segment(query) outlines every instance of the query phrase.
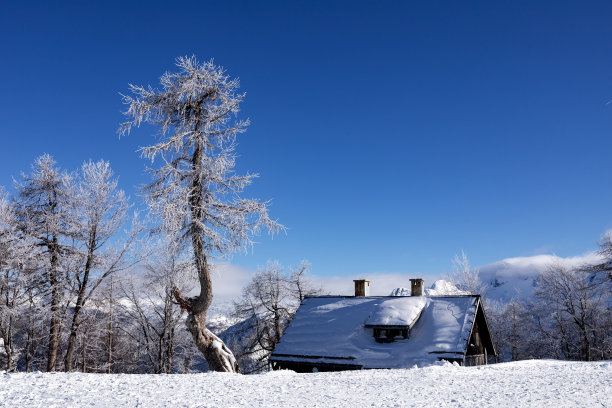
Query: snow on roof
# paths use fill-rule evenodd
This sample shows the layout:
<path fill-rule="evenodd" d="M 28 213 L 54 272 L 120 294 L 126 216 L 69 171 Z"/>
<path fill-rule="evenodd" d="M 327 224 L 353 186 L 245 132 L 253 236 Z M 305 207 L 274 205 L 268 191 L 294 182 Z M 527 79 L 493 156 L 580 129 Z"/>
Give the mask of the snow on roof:
<path fill-rule="evenodd" d="M 479 298 L 472 296 L 434 297 L 341 297 L 323 296 L 305 299 L 298 310 L 273 353 L 271 360 L 312 361 L 314 359 L 330 361 L 340 364 L 356 364 L 368 368 L 403 368 L 435 362 L 441 354 L 460 357 L 465 353 Z M 402 310 L 414 315 L 419 309 L 419 304 L 422 308 L 420 317 L 414 325 L 408 339 L 400 339 L 390 343 L 377 343 L 373 336 L 373 329 L 364 327 L 366 323 L 379 322 L 385 320 L 384 311 L 389 313 L 386 325 L 402 321 L 407 321 L 411 318 L 401 316 Z"/>
<path fill-rule="evenodd" d="M 426 303 L 426 299 L 421 296 L 416 297 L 399 297 L 385 300 L 374 306 L 374 309 L 366 321 L 366 326 L 379 326 L 383 325 L 396 326 L 411 326 L 420 315 Z"/>

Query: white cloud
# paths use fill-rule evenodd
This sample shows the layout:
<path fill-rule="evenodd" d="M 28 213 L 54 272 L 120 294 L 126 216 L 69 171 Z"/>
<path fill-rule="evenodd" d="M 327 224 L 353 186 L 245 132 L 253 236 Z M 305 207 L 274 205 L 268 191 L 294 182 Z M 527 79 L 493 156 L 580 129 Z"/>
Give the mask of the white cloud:
<path fill-rule="evenodd" d="M 571 268 L 589 264 L 596 264 L 602 261 L 601 256 L 595 252 L 590 252 L 579 256 L 571 257 L 559 257 L 555 255 L 539 255 L 527 257 L 522 257 L 508 258 L 477 268 L 481 276 L 481 279 L 485 279 L 492 275 L 499 277 L 507 276 L 510 277 L 516 277 L 521 276 L 525 277 L 538 275 L 552 265 L 560 265 Z"/>
<path fill-rule="evenodd" d="M 241 295 L 243 287 L 247 285 L 254 275 L 255 271 L 226 262 L 214 263 L 212 272 L 213 292 L 213 302 L 216 304 L 224 304 L 238 299 Z"/>

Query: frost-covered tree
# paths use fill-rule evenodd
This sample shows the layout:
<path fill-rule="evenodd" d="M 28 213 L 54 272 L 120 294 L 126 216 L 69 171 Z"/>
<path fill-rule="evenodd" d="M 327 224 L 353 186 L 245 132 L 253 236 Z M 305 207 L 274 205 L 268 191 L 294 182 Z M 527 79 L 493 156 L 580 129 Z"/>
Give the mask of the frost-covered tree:
<path fill-rule="evenodd" d="M 21 324 L 21 338 L 20 345 L 23 349 L 22 358 L 21 357 L 22 365 L 26 372 L 43 370 L 45 357 L 44 355 L 45 343 L 47 338 L 46 333 L 46 311 L 40 300 L 39 286 L 35 284 L 26 286 L 27 302 L 21 310 L 24 315 Z"/>
<path fill-rule="evenodd" d="M 193 263 L 185 259 L 176 249 L 172 242 L 160 242 L 156 253 L 145 264 L 146 272 L 138 279 L 133 279 L 123 282 L 120 286 L 119 294 L 122 300 L 118 307 L 122 319 L 125 323 L 123 330 L 138 347 L 138 354 L 144 357 L 143 365 L 147 367 L 143 372 L 168 373 L 184 371 L 186 357 L 185 352 L 189 353 L 192 343 L 186 330 L 180 331 L 178 324 L 182 323 L 180 307 L 173 300 L 173 290 L 178 287 L 187 292 L 193 288 L 194 279 Z"/>
<path fill-rule="evenodd" d="M 530 348 L 534 336 L 537 332 L 532 312 L 528 308 L 528 304 L 522 299 L 511 299 L 506 305 L 498 302 L 490 302 L 486 311 L 490 329 L 498 356 L 498 361 L 513 361 L 539 357 L 531 352 Z"/>
<path fill-rule="evenodd" d="M 282 336 L 283 332 L 295 309 L 295 304 L 290 297 L 289 280 L 278 262 L 269 262 L 265 268 L 259 270 L 248 285 L 243 290 L 243 296 L 240 302 L 234 303 L 235 316 L 248 321 L 247 330 L 250 334 L 243 345 L 244 350 L 240 350 L 239 357 L 249 356 L 257 362 L 249 371 L 256 371 L 262 369 L 267 363 L 267 358 L 272 352 Z"/>
<path fill-rule="evenodd" d="M 234 304 L 234 316 L 244 320 L 243 326 L 243 336 L 238 355 L 251 372 L 264 370 L 267 366 L 269 357 L 280 340 L 284 331 L 303 299 L 307 296 L 313 296 L 321 293 L 321 289 L 316 288 L 307 276 L 310 267 L 309 263 L 303 261 L 298 268 L 290 268 L 290 273 L 286 273 L 282 266 L 277 262 L 268 262 L 265 268 L 259 269 L 247 286 L 243 288 L 242 298 Z"/>
<path fill-rule="evenodd" d="M 37 249 L 30 240 L 24 238 L 16 227 L 17 221 L 14 213 L 2 189 L 0 187 L 0 338 L 2 345 L 0 352 L 5 358 L 5 366 L 7 371 L 14 369 L 15 362 L 18 356 L 15 338 L 21 318 L 21 307 L 27 300 L 27 291 L 32 282 L 32 275 L 31 271 L 32 261 L 36 255 Z"/>
<path fill-rule="evenodd" d="M 4 351 L 6 371 L 18 369 L 19 361 L 23 361 L 26 371 L 30 371 L 37 354 L 37 346 L 45 337 L 43 333 L 41 324 L 44 320 L 38 302 L 34 302 L 35 297 L 39 296 L 42 288 L 38 271 L 41 266 L 40 258 L 42 254 L 41 249 L 33 238 L 19 231 L 19 220 L 7 197 L 0 187 L 0 336 L 3 346 L 0 351 Z"/>
<path fill-rule="evenodd" d="M 234 173 L 236 154 L 236 136 L 246 130 L 249 122 L 235 118 L 245 94 L 237 93 L 239 81 L 228 77 L 223 69 L 212 62 L 199 63 L 194 56 L 177 58 L 178 73 L 164 73 L 161 79 L 162 90 L 129 85 L 133 96 L 124 96 L 122 101 L 130 107 L 125 113 L 129 120 L 121 125 L 119 131 L 121 135 L 129 133 L 132 128 L 146 122 L 159 127 L 159 142 L 141 149 L 142 155 L 158 166 L 150 169 L 153 179 L 146 189 L 150 211 L 162 219 L 162 228 L 180 243 L 189 243 L 200 283 L 200 294 L 193 298 L 184 298 L 176 291 L 176 298 L 189 313 L 186 324 L 198 348 L 204 355 L 212 371 L 239 371 L 234 355 L 224 343 L 206 327 L 207 312 L 212 300 L 211 257 L 224 256 L 244 249 L 252 244 L 252 236 L 264 228 L 273 233 L 283 227 L 268 216 L 268 202 L 241 198 L 244 188 L 252 182 L 256 174 L 238 175 Z"/>
<path fill-rule="evenodd" d="M 73 185 L 72 178 L 65 172 L 60 171 L 55 162 L 50 155 L 44 154 L 36 159 L 32 167 L 31 175 L 22 174 L 22 180 L 14 185 L 18 195 L 14 207 L 20 231 L 35 241 L 36 246 L 43 249 L 44 273 L 43 279 L 46 284 L 47 294 L 50 298 L 48 303 L 50 307 L 50 320 L 47 353 L 47 371 L 54 371 L 56 367 L 57 355 L 59 346 L 65 271 L 62 266 L 66 256 L 70 255 L 70 248 L 64 243 L 73 235 L 73 222 L 71 209 L 74 203 L 73 198 Z"/>
<path fill-rule="evenodd" d="M 455 255 L 452 261 L 453 265 L 454 273 L 450 278 L 452 282 L 462 290 L 485 297 L 487 289 L 487 285 L 482 282 L 480 278 L 478 269 L 472 268 L 470 265 L 468 257 L 462 249 L 461 254 L 455 254 Z"/>
<path fill-rule="evenodd" d="M 311 264 L 303 259 L 297 267 L 290 267 L 290 275 L 289 280 L 291 293 L 296 302 L 297 306 L 308 296 L 314 296 L 319 295 L 323 292 L 322 288 L 315 286 L 308 276 L 311 269 Z"/>
<path fill-rule="evenodd" d="M 103 281 L 112 273 L 125 267 L 130 250 L 138 234 L 138 226 L 122 239 L 118 250 L 109 245 L 109 241 L 123 226 L 129 206 L 128 200 L 123 191 L 117 188 L 118 183 L 108 162 L 101 160 L 97 162 L 88 161 L 83 164 L 76 183 L 74 213 L 75 231 L 74 236 L 79 245 L 77 254 L 80 262 L 73 269 L 70 277 L 75 300 L 70 326 L 70 332 L 64 360 L 65 371 L 71 371 L 81 317 L 83 308 Z"/>
<path fill-rule="evenodd" d="M 599 253 L 604 261 L 600 264 L 595 266 L 595 271 L 598 275 L 602 277 L 603 284 L 607 284 L 610 289 L 612 289 L 612 231 L 609 231 L 601 237 Z"/>
<path fill-rule="evenodd" d="M 609 350 L 603 346 L 610 337 L 610 310 L 601 286 L 595 279 L 589 268 L 573 268 L 554 262 L 540 277 L 534 297 L 539 301 L 531 310 L 540 310 L 541 329 L 551 341 L 554 346 L 554 353 L 568 359 L 578 359 L 588 361 L 607 357 Z"/>

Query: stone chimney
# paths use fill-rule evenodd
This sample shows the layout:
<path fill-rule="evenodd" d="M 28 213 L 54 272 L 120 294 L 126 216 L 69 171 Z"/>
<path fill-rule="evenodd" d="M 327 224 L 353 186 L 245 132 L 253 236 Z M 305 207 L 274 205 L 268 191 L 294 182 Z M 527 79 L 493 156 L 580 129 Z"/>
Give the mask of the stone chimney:
<path fill-rule="evenodd" d="M 370 281 L 365 279 L 361 279 L 359 280 L 354 280 L 355 288 L 355 296 L 368 296 L 370 295 L 370 291 L 369 289 L 370 285 Z"/>
<path fill-rule="evenodd" d="M 416 278 L 418 279 L 410 279 L 411 283 L 411 296 L 423 296 L 423 293 L 424 279 Z"/>

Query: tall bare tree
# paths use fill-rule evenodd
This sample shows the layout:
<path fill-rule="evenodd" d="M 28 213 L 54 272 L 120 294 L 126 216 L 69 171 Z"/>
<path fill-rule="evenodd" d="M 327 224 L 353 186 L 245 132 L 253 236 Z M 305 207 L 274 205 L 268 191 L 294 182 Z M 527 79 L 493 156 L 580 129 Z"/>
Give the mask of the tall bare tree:
<path fill-rule="evenodd" d="M 193 298 L 186 298 L 175 292 L 176 298 L 189 313 L 186 324 L 197 346 L 213 371 L 239 372 L 234 355 L 224 343 L 206 327 L 207 311 L 212 301 L 211 256 L 224 256 L 252 245 L 252 236 L 265 227 L 272 234 L 283 227 L 268 216 L 268 202 L 241 198 L 241 193 L 253 180 L 256 174 L 238 175 L 234 173 L 236 141 L 237 134 L 245 132 L 249 122 L 235 119 L 245 95 L 238 93 L 239 79 L 230 79 L 223 69 L 212 62 L 199 63 L 194 56 L 177 58 L 178 73 L 165 73 L 161 78 L 161 90 L 130 85 L 133 96 L 124 96 L 122 101 L 130 107 L 125 113 L 129 120 L 120 126 L 119 135 L 127 134 L 135 126 L 147 122 L 160 128 L 159 141 L 155 144 L 141 148 L 142 155 L 153 163 L 157 160 L 159 166 L 150 170 L 154 180 L 146 188 L 149 206 L 153 214 L 161 218 L 163 228 L 181 243 L 190 243 L 193 259 L 198 275 L 201 293 Z"/>
<path fill-rule="evenodd" d="M 309 273 L 311 269 L 311 264 L 303 259 L 297 267 L 290 267 L 290 275 L 289 280 L 291 293 L 296 302 L 296 308 L 308 296 L 320 295 L 324 290 L 320 287 L 316 287 L 309 278 Z"/>
<path fill-rule="evenodd" d="M 268 262 L 265 268 L 259 269 L 247 286 L 243 288 L 242 298 L 234 304 L 234 316 L 244 320 L 243 326 L 243 336 L 238 355 L 251 372 L 265 370 L 268 364 L 269 357 L 280 340 L 285 329 L 302 301 L 307 296 L 313 296 L 322 293 L 321 289 L 316 288 L 307 276 L 310 267 L 309 263 L 302 261 L 298 268 L 290 268 L 290 273 L 285 272 L 284 268 L 277 262 Z"/>
<path fill-rule="evenodd" d="M 79 253 L 81 264 L 74 269 L 72 279 L 73 289 L 76 296 L 70 327 L 70 332 L 64 360 L 64 369 L 71 372 L 82 310 L 86 303 L 92 296 L 103 280 L 120 268 L 125 267 L 126 259 L 139 231 L 132 230 L 121 240 L 120 251 L 108 246 L 109 239 L 117 233 L 124 223 L 129 205 L 128 200 L 123 191 L 117 188 L 118 180 L 113 178 L 113 172 L 108 162 L 102 160 L 97 162 L 88 161 L 83 164 L 77 181 L 74 214 L 74 218 L 76 223 L 75 234 L 76 241 L 80 243 Z"/>
<path fill-rule="evenodd" d="M 480 278 L 478 269 L 471 267 L 469 261 L 468 257 L 462 249 L 461 254 L 455 254 L 455 255 L 452 261 L 454 270 L 454 274 L 450 278 L 454 284 L 456 284 L 460 289 L 468 292 L 471 294 L 476 294 L 486 297 L 487 285 L 482 282 Z"/>
<path fill-rule="evenodd" d="M 50 321 L 47 354 L 47 371 L 55 371 L 60 337 L 60 327 L 62 310 L 61 306 L 64 294 L 63 283 L 64 274 L 61 267 L 62 257 L 71 251 L 64 243 L 73 234 L 71 211 L 73 203 L 72 195 L 73 186 L 71 176 L 56 167 L 56 163 L 49 154 L 44 154 L 36 159 L 32 167 L 31 175 L 22 174 L 22 180 L 15 185 L 18 195 L 17 200 L 14 207 L 22 233 L 36 240 L 36 245 L 44 249 L 45 267 L 45 277 L 50 297 Z"/>
<path fill-rule="evenodd" d="M 32 276 L 31 269 L 32 260 L 36 258 L 37 250 L 32 241 L 18 232 L 15 215 L 1 187 L 0 189 L 0 340 L 2 340 L 2 350 L 6 359 L 5 367 L 7 371 L 13 370 L 16 357 L 17 357 L 15 339 L 16 326 L 21 317 L 21 305 L 27 302 L 27 294 L 28 286 L 32 284 Z"/>
<path fill-rule="evenodd" d="M 11 204 L 0 187 L 0 337 L 3 341 L 3 347 L 6 360 L 6 371 L 17 369 L 19 360 L 24 359 L 25 370 L 29 372 L 37 355 L 38 344 L 45 339 L 43 325 L 44 319 L 41 312 L 40 302 L 36 302 L 35 298 L 40 296 L 45 288 L 38 270 L 45 266 L 41 259 L 44 255 L 36 240 L 19 230 L 20 222 Z"/>

